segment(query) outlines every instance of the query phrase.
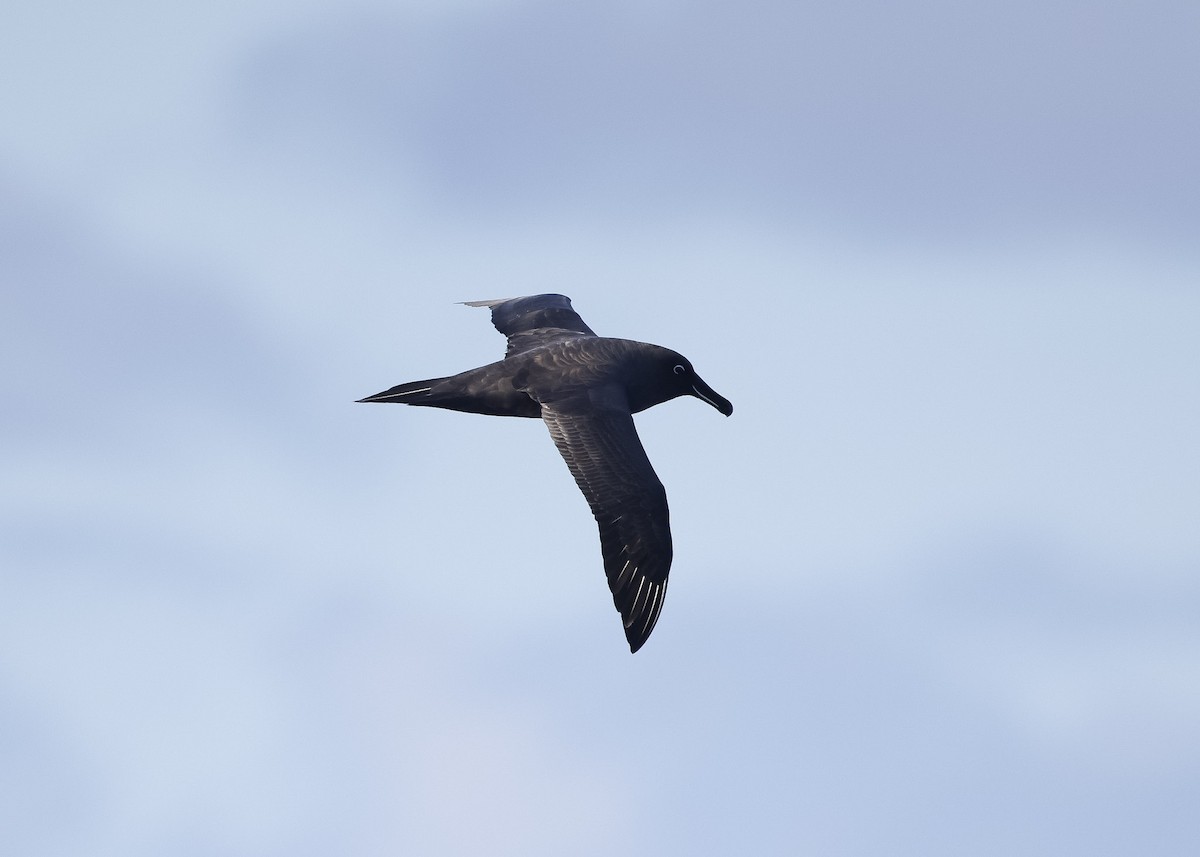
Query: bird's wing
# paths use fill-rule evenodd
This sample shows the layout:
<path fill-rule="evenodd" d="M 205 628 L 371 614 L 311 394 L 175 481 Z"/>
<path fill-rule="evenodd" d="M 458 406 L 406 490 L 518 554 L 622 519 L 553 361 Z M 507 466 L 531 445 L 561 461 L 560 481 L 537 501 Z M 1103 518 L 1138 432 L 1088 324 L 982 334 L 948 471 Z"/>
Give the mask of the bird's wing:
<path fill-rule="evenodd" d="M 621 615 L 631 651 L 636 652 L 648 638 L 661 612 L 673 553 L 666 493 L 643 449 L 622 391 L 606 389 L 607 396 L 579 396 L 549 404 L 543 402 L 542 416 L 554 441 L 589 504 L 598 524 L 605 570 L 615 606 Z M 596 406 L 597 399 L 608 399 L 608 405 Z"/>
<path fill-rule="evenodd" d="M 596 335 L 572 308 L 568 297 L 556 293 L 508 299 L 464 302 L 466 306 L 491 308 L 493 326 L 508 338 L 506 358 L 559 340 Z"/>

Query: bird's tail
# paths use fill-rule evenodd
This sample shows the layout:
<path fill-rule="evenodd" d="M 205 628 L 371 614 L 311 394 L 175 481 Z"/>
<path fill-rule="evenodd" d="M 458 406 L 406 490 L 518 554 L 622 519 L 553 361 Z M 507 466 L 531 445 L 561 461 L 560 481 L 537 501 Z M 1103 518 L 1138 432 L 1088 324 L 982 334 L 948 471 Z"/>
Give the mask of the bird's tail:
<path fill-rule="evenodd" d="M 362 402 L 390 402 L 498 416 L 541 417 L 541 406 L 523 391 L 516 388 L 509 373 L 509 366 L 502 361 L 497 364 L 492 364 L 452 376 L 405 383 L 360 400 Z"/>
<path fill-rule="evenodd" d="M 356 401 L 365 403 L 376 402 L 388 402 L 412 404 L 430 404 L 431 392 L 436 386 L 447 379 L 443 378 L 431 379 L 404 383 Z"/>

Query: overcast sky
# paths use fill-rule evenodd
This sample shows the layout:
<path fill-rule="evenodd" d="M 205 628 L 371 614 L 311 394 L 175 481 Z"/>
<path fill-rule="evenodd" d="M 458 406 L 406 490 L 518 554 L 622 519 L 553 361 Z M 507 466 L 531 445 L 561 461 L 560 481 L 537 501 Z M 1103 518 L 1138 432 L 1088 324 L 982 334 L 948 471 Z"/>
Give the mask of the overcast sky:
<path fill-rule="evenodd" d="M 55 2 L 0 8 L 0 744 L 0 830 L 15 855 L 729 855 L 1185 855 L 1200 842 L 1200 159 L 1200 7 L 1193 2 L 918 3 L 522 2 Z M 669 599 L 651 641 L 631 657 L 605 585 L 594 522 L 541 423 L 352 402 L 398 382 L 453 373 L 500 358 L 505 344 L 484 313 L 455 301 L 561 291 L 597 332 L 676 347 L 736 409 L 730 420 L 690 398 L 639 415 L 639 432 L 670 497 L 676 553 Z"/>

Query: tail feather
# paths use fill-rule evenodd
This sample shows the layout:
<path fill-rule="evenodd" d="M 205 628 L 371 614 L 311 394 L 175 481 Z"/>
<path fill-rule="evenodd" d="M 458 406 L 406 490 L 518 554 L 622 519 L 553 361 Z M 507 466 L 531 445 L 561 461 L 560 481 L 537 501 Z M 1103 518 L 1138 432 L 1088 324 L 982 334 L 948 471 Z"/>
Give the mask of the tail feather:
<path fill-rule="evenodd" d="M 419 404 L 430 397 L 431 390 L 447 378 L 436 378 L 404 383 L 356 401 L 361 403 L 380 402 L 389 402 L 415 404 Z"/>
<path fill-rule="evenodd" d="M 514 386 L 511 375 L 511 366 L 503 361 L 452 376 L 408 382 L 360 400 L 364 402 L 398 403 L 490 415 L 541 418 L 541 406 L 524 392 Z"/>

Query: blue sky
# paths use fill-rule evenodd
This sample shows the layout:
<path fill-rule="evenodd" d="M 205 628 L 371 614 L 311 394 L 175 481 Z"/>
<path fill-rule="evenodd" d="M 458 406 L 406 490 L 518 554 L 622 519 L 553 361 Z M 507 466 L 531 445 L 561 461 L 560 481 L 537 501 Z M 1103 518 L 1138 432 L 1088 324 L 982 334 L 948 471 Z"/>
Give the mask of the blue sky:
<path fill-rule="evenodd" d="M 991 9 L 936 3 L 332 3 L 88 4 L 50 1 L 0 10 L 0 349 L 4 361 L 0 463 L 0 829 L 21 855 L 628 854 L 1013 855 L 1192 854 L 1200 842 L 1200 477 L 1200 253 L 1200 125 L 1195 3 L 1010 3 Z M 393 384 L 497 360 L 504 346 L 485 314 L 455 301 L 563 292 L 596 331 L 676 347 L 737 409 L 728 421 L 695 400 L 673 402 L 639 416 L 639 433 L 670 495 L 676 550 L 670 597 L 651 642 L 630 657 L 605 587 L 593 521 L 540 424 L 351 402 Z"/>

